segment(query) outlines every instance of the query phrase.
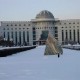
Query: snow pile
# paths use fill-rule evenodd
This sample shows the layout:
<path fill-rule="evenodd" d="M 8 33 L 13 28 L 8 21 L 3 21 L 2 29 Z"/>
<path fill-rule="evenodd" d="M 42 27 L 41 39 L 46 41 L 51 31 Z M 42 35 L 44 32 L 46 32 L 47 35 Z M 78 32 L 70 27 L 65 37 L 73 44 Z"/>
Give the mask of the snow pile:
<path fill-rule="evenodd" d="M 0 80 L 80 80 L 80 51 L 65 49 L 63 49 L 63 55 L 61 55 L 58 59 L 57 55 L 53 55 L 45 56 L 44 55 L 45 46 L 40 46 L 35 49 L 28 51 L 22 52 L 18 54 L 15 54 L 11 56 L 0 58 Z"/>

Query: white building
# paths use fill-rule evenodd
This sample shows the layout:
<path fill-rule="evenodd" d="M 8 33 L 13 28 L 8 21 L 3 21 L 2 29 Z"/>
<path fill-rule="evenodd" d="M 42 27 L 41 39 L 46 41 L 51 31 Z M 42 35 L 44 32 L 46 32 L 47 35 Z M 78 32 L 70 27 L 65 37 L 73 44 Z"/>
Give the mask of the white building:
<path fill-rule="evenodd" d="M 1 21 L 0 28 L 0 36 L 3 36 L 5 40 L 11 40 L 13 41 L 15 45 L 24 45 L 26 44 L 31 45 L 36 44 L 36 41 L 41 41 L 42 33 L 44 36 L 43 35 L 44 39 L 43 39 L 44 41 L 48 33 L 50 33 L 57 39 L 60 44 L 63 44 L 72 42 L 76 43 L 80 43 L 80 19 L 75 19 L 63 20 L 59 20 L 55 19 L 52 13 L 46 10 L 44 10 L 42 11 L 38 14 L 37 14 L 35 19 L 33 19 L 30 21 Z"/>

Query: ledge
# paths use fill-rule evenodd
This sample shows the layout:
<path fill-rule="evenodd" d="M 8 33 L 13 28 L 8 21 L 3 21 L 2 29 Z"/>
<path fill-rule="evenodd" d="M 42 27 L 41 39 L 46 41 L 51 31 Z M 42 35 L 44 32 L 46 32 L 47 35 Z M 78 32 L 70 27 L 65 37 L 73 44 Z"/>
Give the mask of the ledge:
<path fill-rule="evenodd" d="M 5 48 L 0 50 L 0 57 L 5 57 L 10 55 L 15 54 L 19 52 L 25 51 L 36 48 L 36 46 L 27 46 L 29 47 L 25 46 L 27 47 L 15 47 Z"/>

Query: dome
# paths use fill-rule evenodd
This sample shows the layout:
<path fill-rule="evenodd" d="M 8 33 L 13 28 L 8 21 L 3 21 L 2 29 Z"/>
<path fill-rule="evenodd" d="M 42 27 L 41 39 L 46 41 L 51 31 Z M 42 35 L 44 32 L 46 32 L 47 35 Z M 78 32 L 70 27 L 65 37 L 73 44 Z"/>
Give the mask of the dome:
<path fill-rule="evenodd" d="M 54 17 L 52 13 L 46 10 L 41 11 L 38 15 L 37 13 L 36 19 L 45 18 L 52 18 L 53 20 Z"/>

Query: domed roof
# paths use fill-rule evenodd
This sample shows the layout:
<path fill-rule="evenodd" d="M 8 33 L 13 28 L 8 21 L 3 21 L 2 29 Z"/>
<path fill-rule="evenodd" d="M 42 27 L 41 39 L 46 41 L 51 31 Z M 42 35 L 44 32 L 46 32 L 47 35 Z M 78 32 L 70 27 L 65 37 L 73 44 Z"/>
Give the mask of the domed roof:
<path fill-rule="evenodd" d="M 50 12 L 46 10 L 41 11 L 38 15 L 37 13 L 36 19 L 45 18 L 54 18 L 53 14 Z"/>

